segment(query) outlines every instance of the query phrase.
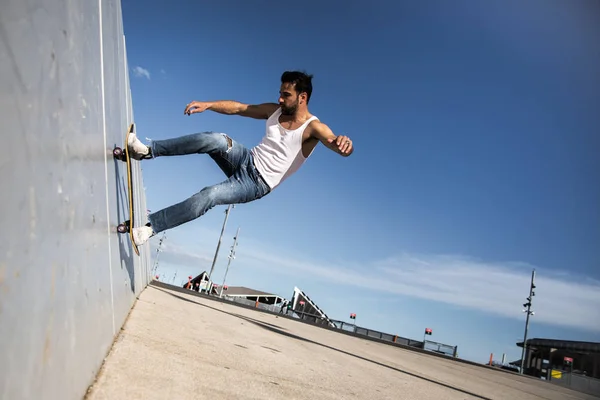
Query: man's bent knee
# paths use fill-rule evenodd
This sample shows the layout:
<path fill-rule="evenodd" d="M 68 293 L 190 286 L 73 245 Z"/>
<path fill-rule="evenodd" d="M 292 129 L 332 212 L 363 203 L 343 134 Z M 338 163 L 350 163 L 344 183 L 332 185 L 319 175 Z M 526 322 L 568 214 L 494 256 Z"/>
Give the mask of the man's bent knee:
<path fill-rule="evenodd" d="M 226 138 L 227 144 L 227 148 L 226 153 L 229 153 L 232 148 L 233 143 L 231 138 L 226 134 L 223 133 L 222 135 Z"/>

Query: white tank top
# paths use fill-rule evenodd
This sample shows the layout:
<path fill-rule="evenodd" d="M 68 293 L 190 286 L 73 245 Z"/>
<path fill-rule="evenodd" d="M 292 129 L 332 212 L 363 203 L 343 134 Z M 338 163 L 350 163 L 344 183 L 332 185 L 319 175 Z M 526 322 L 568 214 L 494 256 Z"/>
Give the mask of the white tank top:
<path fill-rule="evenodd" d="M 295 130 L 290 130 L 283 128 L 279 122 L 279 118 L 281 114 L 281 107 L 268 118 L 266 125 L 266 133 L 261 142 L 251 150 L 254 160 L 255 166 L 271 189 L 275 188 L 299 169 L 308 157 L 304 157 L 302 153 L 302 140 L 303 132 L 311 121 L 319 119 L 313 116 Z"/>

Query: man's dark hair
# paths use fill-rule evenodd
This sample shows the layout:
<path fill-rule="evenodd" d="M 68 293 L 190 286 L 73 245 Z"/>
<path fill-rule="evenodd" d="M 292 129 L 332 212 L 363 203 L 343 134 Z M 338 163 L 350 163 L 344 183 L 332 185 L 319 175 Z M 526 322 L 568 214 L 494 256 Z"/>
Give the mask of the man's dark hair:
<path fill-rule="evenodd" d="M 307 105 L 309 101 L 312 93 L 312 79 L 313 75 L 308 74 L 304 72 L 296 71 L 285 71 L 281 77 L 281 83 L 289 83 L 294 84 L 295 89 L 299 94 L 303 92 L 307 92 Z"/>

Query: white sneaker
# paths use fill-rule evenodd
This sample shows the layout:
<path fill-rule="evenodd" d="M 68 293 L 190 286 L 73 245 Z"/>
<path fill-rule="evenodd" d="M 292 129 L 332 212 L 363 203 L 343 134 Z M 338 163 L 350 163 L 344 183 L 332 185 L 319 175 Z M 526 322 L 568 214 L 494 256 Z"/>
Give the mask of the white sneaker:
<path fill-rule="evenodd" d="M 151 226 L 146 225 L 141 227 L 135 228 L 132 231 L 135 244 L 138 246 L 140 246 L 145 243 L 148 239 L 155 235 L 155 234 Z"/>
<path fill-rule="evenodd" d="M 150 148 L 146 145 L 141 142 L 137 137 L 135 133 L 131 133 L 128 140 L 128 146 L 130 154 L 130 157 L 136 160 L 141 160 L 145 158 L 150 158 Z"/>

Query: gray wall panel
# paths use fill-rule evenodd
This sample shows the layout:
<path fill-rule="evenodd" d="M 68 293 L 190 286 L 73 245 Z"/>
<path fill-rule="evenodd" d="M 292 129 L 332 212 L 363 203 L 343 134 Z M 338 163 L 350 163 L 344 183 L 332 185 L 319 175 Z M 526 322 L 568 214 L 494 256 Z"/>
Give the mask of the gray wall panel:
<path fill-rule="evenodd" d="M 127 126 L 133 119 L 120 0 L 4 0 L 0 17 L 0 117 L 3 143 L 0 152 L 0 399 L 80 399 L 90 385 L 136 297 L 148 284 L 150 277 L 150 255 L 147 247 L 141 247 L 141 258 L 134 255 L 128 236 L 116 234 L 116 225 L 128 216 L 126 165 L 112 159 L 112 147 L 123 145 Z M 136 162 L 135 179 L 140 222 L 145 222 L 145 203 L 141 168 Z"/>

